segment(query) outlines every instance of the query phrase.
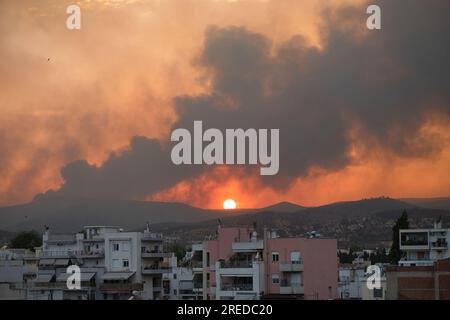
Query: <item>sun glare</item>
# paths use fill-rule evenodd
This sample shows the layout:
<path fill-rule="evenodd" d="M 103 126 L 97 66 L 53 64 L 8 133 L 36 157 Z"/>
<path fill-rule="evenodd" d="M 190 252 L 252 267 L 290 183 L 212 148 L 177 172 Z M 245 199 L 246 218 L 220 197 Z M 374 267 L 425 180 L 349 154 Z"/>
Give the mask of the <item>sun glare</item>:
<path fill-rule="evenodd" d="M 223 202 L 223 208 L 226 209 L 236 209 L 237 205 L 235 201 L 232 199 L 228 199 Z"/>

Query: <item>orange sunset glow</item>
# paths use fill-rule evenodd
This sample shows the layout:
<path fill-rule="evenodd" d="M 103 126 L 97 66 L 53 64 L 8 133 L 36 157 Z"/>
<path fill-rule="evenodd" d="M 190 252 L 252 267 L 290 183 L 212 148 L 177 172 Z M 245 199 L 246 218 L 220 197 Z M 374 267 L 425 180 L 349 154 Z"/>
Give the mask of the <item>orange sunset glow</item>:
<path fill-rule="evenodd" d="M 7 206 L 31 202 L 36 195 L 52 190 L 70 196 L 116 198 L 155 201 L 177 201 L 204 208 L 232 209 L 262 207 L 283 201 L 312 206 L 338 201 L 384 196 L 399 198 L 448 196 L 450 191 L 450 107 L 448 75 L 442 75 L 434 64 L 445 50 L 436 47 L 436 58 L 428 51 L 401 50 L 414 45 L 414 41 L 399 44 L 395 37 L 415 30 L 390 23 L 389 9 L 382 31 L 375 35 L 365 29 L 365 8 L 369 1 L 359 0 L 193 0 L 77 1 L 82 9 L 82 30 L 70 31 L 65 28 L 66 8 L 72 1 L 58 0 L 1 1 L 0 11 L 0 206 Z M 176 128 L 203 116 L 211 122 L 210 126 L 280 128 L 280 174 L 265 178 L 251 168 L 223 165 L 169 169 L 170 133 Z M 357 53 L 357 59 L 348 59 L 350 49 Z M 399 9 L 392 3 L 392 12 Z"/>

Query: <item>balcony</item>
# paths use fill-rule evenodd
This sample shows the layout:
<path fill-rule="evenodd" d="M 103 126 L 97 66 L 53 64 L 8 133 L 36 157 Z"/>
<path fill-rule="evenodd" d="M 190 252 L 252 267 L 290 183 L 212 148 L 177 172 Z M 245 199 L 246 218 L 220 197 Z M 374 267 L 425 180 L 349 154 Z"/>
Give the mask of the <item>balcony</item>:
<path fill-rule="evenodd" d="M 227 268 L 252 268 L 252 261 L 243 260 L 233 261 L 230 260 L 226 261 L 221 261 L 220 263 L 220 267 L 224 269 Z"/>
<path fill-rule="evenodd" d="M 66 282 L 49 282 L 47 283 L 34 283 L 31 287 L 32 290 L 71 290 L 73 289 L 68 289 L 67 284 Z M 83 281 L 81 282 L 80 291 L 82 291 L 89 290 L 94 288 L 95 290 L 95 284 L 88 281 Z"/>
<path fill-rule="evenodd" d="M 402 260 L 404 259 L 398 261 L 399 266 L 432 266 L 434 265 L 434 261 L 432 260 Z"/>
<path fill-rule="evenodd" d="M 154 241 L 158 241 L 159 242 L 163 241 L 163 235 L 158 233 L 144 233 L 144 234 L 141 239 L 142 242 Z"/>
<path fill-rule="evenodd" d="M 195 260 L 191 260 L 191 266 L 194 272 L 202 271 L 203 267 L 203 262 L 201 261 Z"/>
<path fill-rule="evenodd" d="M 304 288 L 302 285 L 298 284 L 287 284 L 285 285 L 281 285 L 280 288 L 280 294 L 287 294 L 285 295 L 292 294 L 304 294 Z"/>
<path fill-rule="evenodd" d="M 146 267 L 142 267 L 142 274 L 145 275 L 155 275 L 159 274 L 168 273 L 172 272 L 172 268 L 168 267 L 156 266 L 148 266 Z"/>
<path fill-rule="evenodd" d="M 434 249 L 447 249 L 448 245 L 448 243 L 444 240 L 438 240 L 436 241 L 431 243 L 431 248 Z"/>
<path fill-rule="evenodd" d="M 281 263 L 279 264 L 279 268 L 280 272 L 303 272 L 304 270 L 304 266 L 302 262 L 300 261 L 293 261 L 291 262 L 285 263 Z"/>
<path fill-rule="evenodd" d="M 428 231 L 414 230 L 404 230 L 406 231 L 401 230 L 400 233 L 400 249 L 403 250 L 428 249 L 429 245 L 428 238 Z"/>
<path fill-rule="evenodd" d="M 68 258 L 75 255 L 78 252 L 68 251 L 63 251 L 65 250 L 58 251 L 50 250 L 52 251 L 47 250 L 40 252 L 39 257 L 40 258 Z"/>
<path fill-rule="evenodd" d="M 221 290 L 224 291 L 253 291 L 253 287 L 252 283 L 247 283 L 249 284 L 222 284 L 221 286 Z"/>
<path fill-rule="evenodd" d="M 172 253 L 167 252 L 153 251 L 148 251 L 150 252 L 145 252 L 141 253 L 141 257 L 144 258 L 168 258 L 172 257 Z"/>
<path fill-rule="evenodd" d="M 102 250 L 99 250 L 95 251 L 85 251 L 77 252 L 76 255 L 77 257 L 82 258 L 103 258 L 104 256 L 104 251 Z"/>
<path fill-rule="evenodd" d="M 264 247 L 263 240 L 256 240 L 258 241 L 240 242 L 233 242 L 232 245 L 232 250 L 235 252 L 256 252 L 259 250 L 263 250 Z"/>
<path fill-rule="evenodd" d="M 142 291 L 143 289 L 143 284 L 141 283 L 104 283 L 99 286 L 100 291 L 106 291 L 121 292 L 138 291 Z"/>

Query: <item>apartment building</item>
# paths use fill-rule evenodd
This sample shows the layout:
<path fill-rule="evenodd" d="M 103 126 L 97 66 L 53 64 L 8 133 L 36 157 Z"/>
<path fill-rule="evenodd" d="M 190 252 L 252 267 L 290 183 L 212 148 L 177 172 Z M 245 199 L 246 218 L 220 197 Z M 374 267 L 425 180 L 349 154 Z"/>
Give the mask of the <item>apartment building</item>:
<path fill-rule="evenodd" d="M 25 299 L 27 294 L 27 283 L 36 277 L 37 267 L 35 255 L 32 251 L 24 249 L 10 249 L 5 247 L 0 249 L 0 300 L 10 300 Z"/>
<path fill-rule="evenodd" d="M 440 221 L 434 223 L 434 228 L 428 229 L 404 229 L 400 230 L 400 249 L 405 253 L 405 257 L 399 261 L 399 266 L 433 266 L 436 261 L 438 260 L 450 258 L 450 251 L 448 247 L 448 244 L 450 240 L 450 229 L 446 229 L 442 228 L 442 222 Z"/>
<path fill-rule="evenodd" d="M 388 267 L 386 272 L 387 290 L 386 295 L 388 300 L 450 300 L 450 258 L 434 261 L 432 265 L 427 265 L 405 266 L 401 265 Z"/>
<path fill-rule="evenodd" d="M 143 232 L 124 232 L 120 227 L 104 226 L 86 226 L 81 233 L 71 234 L 52 234 L 48 228 L 43 235 L 42 250 L 37 252 L 38 262 L 38 269 L 37 276 L 28 290 L 28 299 L 51 299 L 55 300 L 70 299 L 88 300 L 93 299 L 101 300 L 134 299 L 163 299 L 163 274 L 171 272 L 171 266 L 176 265 L 176 259 L 173 253 L 164 252 L 164 237 L 160 234 L 150 232 L 149 227 Z M 81 288 L 77 290 L 68 290 L 66 283 L 69 276 L 66 272 L 68 266 L 74 264 L 80 267 L 81 275 Z"/>
<path fill-rule="evenodd" d="M 365 265 L 345 264 L 340 264 L 338 274 L 338 299 L 362 299 L 362 293 L 363 289 L 362 286 L 364 285 L 363 281 L 365 274 Z"/>
<path fill-rule="evenodd" d="M 337 243 L 336 239 L 302 238 L 281 238 L 274 232 L 265 231 L 261 239 L 254 229 L 240 227 L 224 228 L 219 226 L 216 237 L 194 246 L 191 255 L 194 278 L 202 287 L 201 291 L 203 299 L 255 299 L 272 298 L 295 299 L 332 299 L 336 297 L 337 291 Z"/>

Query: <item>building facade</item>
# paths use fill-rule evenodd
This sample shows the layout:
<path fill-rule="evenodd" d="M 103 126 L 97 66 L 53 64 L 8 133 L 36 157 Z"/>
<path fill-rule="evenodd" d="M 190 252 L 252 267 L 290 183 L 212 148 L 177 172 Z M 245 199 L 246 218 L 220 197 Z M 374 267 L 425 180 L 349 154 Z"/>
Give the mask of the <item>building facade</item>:
<path fill-rule="evenodd" d="M 258 238 L 257 232 L 249 228 L 225 228 L 219 227 L 215 238 L 193 246 L 191 254 L 192 268 L 197 289 L 201 286 L 202 298 L 223 300 L 228 299 L 256 299 L 271 298 L 294 299 L 334 299 L 337 295 L 337 241 L 333 239 L 280 238 L 273 232 L 265 231 L 262 238 Z"/>
<path fill-rule="evenodd" d="M 42 248 L 36 252 L 37 266 L 37 277 L 32 282 L 28 289 L 27 298 L 34 300 L 60 300 L 67 299 L 90 300 L 155 299 L 164 299 L 169 297 L 163 293 L 163 278 L 165 274 L 173 272 L 171 267 L 176 266 L 175 254 L 164 251 L 164 237 L 160 234 L 150 232 L 149 227 L 143 232 L 124 232 L 120 227 L 102 226 L 86 226 L 81 233 L 71 234 L 52 234 L 48 228 L 44 233 Z M 77 265 L 81 272 L 81 289 L 68 289 L 67 284 L 68 275 L 67 268 L 71 265 Z"/>
<path fill-rule="evenodd" d="M 441 222 L 436 222 L 433 229 L 404 229 L 400 230 L 400 248 L 406 256 L 399 261 L 399 266 L 433 266 L 436 261 L 438 260 L 450 258 L 450 251 L 448 247 L 448 244 L 450 240 L 450 229 L 444 229 Z"/>

